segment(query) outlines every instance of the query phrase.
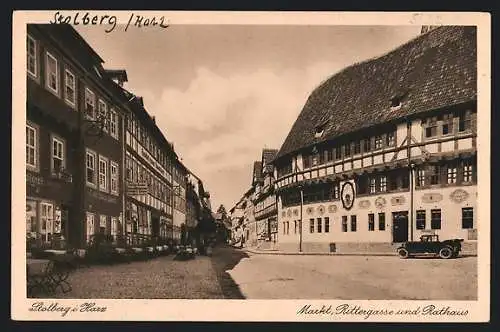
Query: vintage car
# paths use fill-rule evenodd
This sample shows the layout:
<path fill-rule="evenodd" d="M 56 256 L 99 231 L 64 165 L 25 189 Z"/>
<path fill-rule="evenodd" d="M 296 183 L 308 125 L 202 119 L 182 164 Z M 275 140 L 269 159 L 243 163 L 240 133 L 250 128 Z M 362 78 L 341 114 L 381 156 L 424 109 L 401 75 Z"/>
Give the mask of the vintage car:
<path fill-rule="evenodd" d="M 439 236 L 434 234 L 429 235 L 423 235 L 420 237 L 420 241 L 414 241 L 406 242 L 400 246 L 397 250 L 398 255 L 403 259 L 419 255 L 436 255 L 443 259 L 457 258 L 461 250 L 461 243 L 465 240 L 461 239 L 452 239 L 443 241 L 439 241 Z"/>

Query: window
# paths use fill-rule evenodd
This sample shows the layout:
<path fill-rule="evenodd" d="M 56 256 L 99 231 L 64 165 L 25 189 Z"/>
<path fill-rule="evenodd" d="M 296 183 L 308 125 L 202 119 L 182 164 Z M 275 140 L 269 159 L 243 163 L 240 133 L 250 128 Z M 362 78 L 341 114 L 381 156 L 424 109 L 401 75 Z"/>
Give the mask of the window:
<path fill-rule="evenodd" d="M 297 234 L 297 224 L 298 224 L 296 219 L 294 222 L 294 234 Z"/>
<path fill-rule="evenodd" d="M 419 187 L 425 186 L 425 171 L 422 169 L 418 169 L 417 172 L 417 186 L 421 186 Z"/>
<path fill-rule="evenodd" d="M 326 162 L 329 162 L 333 160 L 333 153 L 332 149 L 328 149 L 330 150 L 326 150 L 325 153 Z"/>
<path fill-rule="evenodd" d="M 325 225 L 324 229 L 325 233 L 329 233 L 330 226 L 329 217 L 325 217 L 324 219 Z"/>
<path fill-rule="evenodd" d="M 36 168 L 38 160 L 37 159 L 37 133 L 35 128 L 31 126 L 27 125 L 26 126 L 26 162 L 27 166 L 30 166 Z"/>
<path fill-rule="evenodd" d="M 357 224 L 356 215 L 351 215 L 351 230 L 352 232 L 356 232 L 357 228 Z"/>
<path fill-rule="evenodd" d="M 446 135 L 454 133 L 453 132 L 453 114 L 444 114 L 442 120 L 442 135 Z"/>
<path fill-rule="evenodd" d="M 95 153 L 88 151 L 87 150 L 86 159 L 86 180 L 88 184 L 96 185 L 96 175 L 95 171 L 96 163 L 96 157 Z"/>
<path fill-rule="evenodd" d="M 56 137 L 52 137 L 52 156 L 51 169 L 53 173 L 59 171 L 64 168 L 64 142 Z"/>
<path fill-rule="evenodd" d="M 315 220 L 314 219 L 310 219 L 310 233 L 314 233 L 315 228 L 314 225 L 315 227 L 314 222 Z"/>
<path fill-rule="evenodd" d="M 366 152 L 370 152 L 371 150 L 371 139 L 369 138 L 365 138 L 363 141 L 363 151 Z"/>
<path fill-rule="evenodd" d="M 349 144 L 345 144 L 344 147 L 344 157 L 350 157 L 351 153 L 351 145 Z"/>
<path fill-rule="evenodd" d="M 379 181 L 379 188 L 380 192 L 386 192 L 387 190 L 387 177 L 385 176 L 380 176 Z"/>
<path fill-rule="evenodd" d="M 473 168 L 472 161 L 470 160 L 465 160 L 463 164 L 463 182 L 472 182 L 473 177 Z"/>
<path fill-rule="evenodd" d="M 342 232 L 347 232 L 348 228 L 347 230 L 347 216 L 342 216 Z"/>
<path fill-rule="evenodd" d="M 457 181 L 457 169 L 455 165 L 448 165 L 447 170 L 447 183 L 450 184 L 455 184 Z"/>
<path fill-rule="evenodd" d="M 375 145 L 374 149 L 381 149 L 382 147 L 382 136 L 379 135 L 375 137 L 375 142 L 374 140 Z"/>
<path fill-rule="evenodd" d="M 110 188 L 111 192 L 115 194 L 118 194 L 118 178 L 119 180 L 118 173 L 119 175 L 118 168 L 118 164 L 112 161 L 110 164 L 110 180 L 111 178 Z"/>
<path fill-rule="evenodd" d="M 317 218 L 317 231 L 318 233 L 322 233 L 322 220 L 321 218 Z"/>
<path fill-rule="evenodd" d="M 472 115 L 470 111 L 464 111 L 459 114 L 459 126 L 458 131 L 461 132 L 467 131 L 471 129 L 472 117 Z"/>
<path fill-rule="evenodd" d="M 31 36 L 27 35 L 27 69 L 28 73 L 36 77 L 38 76 L 37 71 L 37 52 L 36 41 Z"/>
<path fill-rule="evenodd" d="M 283 235 L 286 235 L 286 222 L 283 222 Z"/>
<path fill-rule="evenodd" d="M 426 228 L 426 211 L 424 210 L 417 210 L 416 213 L 416 229 L 422 230 Z"/>
<path fill-rule="evenodd" d="M 105 234 L 106 232 L 107 216 L 105 215 L 100 215 L 100 221 L 99 226 L 100 226 L 99 230 L 101 234 Z"/>
<path fill-rule="evenodd" d="M 425 127 L 425 137 L 428 138 L 434 137 L 437 136 L 437 118 L 435 117 L 434 117 L 427 119 L 427 121 Z"/>
<path fill-rule="evenodd" d="M 58 86 L 59 88 L 58 76 L 59 78 L 58 66 L 58 62 L 56 58 L 54 56 L 47 52 L 46 55 L 46 86 L 55 93 L 58 94 L 59 91 Z"/>
<path fill-rule="evenodd" d="M 386 146 L 391 147 L 391 146 L 395 146 L 395 132 L 388 132 L 386 138 Z"/>
<path fill-rule="evenodd" d="M 340 184 L 338 182 L 333 184 L 333 193 L 332 198 L 335 199 L 339 199 L 340 197 Z"/>
<path fill-rule="evenodd" d="M 118 115 L 115 110 L 111 109 L 109 113 L 109 121 L 110 119 L 109 127 L 111 136 L 115 138 L 116 139 L 118 139 Z"/>
<path fill-rule="evenodd" d="M 107 106 L 105 102 L 103 100 L 99 99 L 98 106 L 99 115 L 99 119 L 103 120 L 106 122 L 107 122 Z M 106 123 L 105 122 L 104 131 L 106 132 L 108 131 L 107 128 L 108 123 Z"/>
<path fill-rule="evenodd" d="M 288 236 L 289 233 L 289 221 L 287 221 L 286 224 L 286 232 Z"/>
<path fill-rule="evenodd" d="M 469 207 L 465 208 L 462 208 L 462 228 L 465 229 L 473 229 L 473 208 Z"/>
<path fill-rule="evenodd" d="M 95 230 L 94 219 L 94 214 L 92 213 L 87 212 L 86 217 L 86 238 L 87 242 L 89 242 L 94 234 Z"/>
<path fill-rule="evenodd" d="M 115 217 L 111 217 L 111 234 L 114 238 L 118 233 L 118 219 Z"/>
<path fill-rule="evenodd" d="M 76 86 L 75 77 L 67 68 L 65 71 L 65 98 L 66 102 L 72 106 L 75 106 L 76 96 Z"/>
<path fill-rule="evenodd" d="M 374 231 L 375 227 L 374 221 L 375 222 L 374 218 L 374 214 L 368 214 L 368 230 L 370 231 Z"/>
<path fill-rule="evenodd" d="M 408 175 L 407 171 L 403 171 L 405 172 L 401 175 L 401 186 L 404 190 L 405 189 L 409 188 L 409 173 Z"/>
<path fill-rule="evenodd" d="M 357 181 L 356 180 L 357 188 L 357 194 L 367 194 L 368 192 L 368 177 L 365 175 L 360 175 Z"/>
<path fill-rule="evenodd" d="M 379 229 L 380 231 L 384 231 L 385 229 L 385 213 L 379 213 L 378 217 L 379 219 Z"/>
<path fill-rule="evenodd" d="M 369 179 L 369 191 L 371 194 L 376 193 L 376 178 L 373 177 Z"/>
<path fill-rule="evenodd" d="M 85 90 L 85 114 L 88 118 L 93 119 L 95 119 L 95 95 L 92 91 L 87 88 Z"/>
<path fill-rule="evenodd" d="M 355 141 L 354 144 L 354 154 L 360 154 L 361 152 L 361 142 L 359 141 Z"/>
<path fill-rule="evenodd" d="M 441 209 L 434 209 L 432 210 L 431 211 L 431 229 L 441 229 Z"/>
<path fill-rule="evenodd" d="M 342 158 L 341 148 L 340 147 L 336 147 L 338 148 L 335 148 L 335 159 L 337 160 Z"/>
<path fill-rule="evenodd" d="M 429 173 L 430 183 L 431 185 L 435 185 L 439 184 L 439 177 L 440 167 L 437 165 L 433 165 L 429 167 Z"/>
<path fill-rule="evenodd" d="M 311 157 L 308 155 L 303 155 L 303 168 L 306 169 L 311 167 Z"/>

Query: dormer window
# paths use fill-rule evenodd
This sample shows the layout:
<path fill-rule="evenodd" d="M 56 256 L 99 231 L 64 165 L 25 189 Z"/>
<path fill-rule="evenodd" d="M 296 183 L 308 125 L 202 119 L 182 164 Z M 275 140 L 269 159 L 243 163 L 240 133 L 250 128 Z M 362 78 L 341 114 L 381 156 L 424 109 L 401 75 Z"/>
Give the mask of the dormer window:
<path fill-rule="evenodd" d="M 401 97 L 393 97 L 391 100 L 391 110 L 395 110 L 400 108 L 401 106 Z"/>
<path fill-rule="evenodd" d="M 324 123 L 317 126 L 316 125 L 315 132 L 315 138 L 319 138 L 323 136 L 325 129 L 326 123 Z"/>

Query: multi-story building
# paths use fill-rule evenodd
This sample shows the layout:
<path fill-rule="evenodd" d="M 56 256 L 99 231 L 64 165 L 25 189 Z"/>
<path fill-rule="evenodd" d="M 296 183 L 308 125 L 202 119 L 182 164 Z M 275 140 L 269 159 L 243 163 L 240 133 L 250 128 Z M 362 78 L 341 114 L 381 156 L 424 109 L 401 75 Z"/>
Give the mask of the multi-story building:
<path fill-rule="evenodd" d="M 230 215 L 231 225 L 231 235 L 232 243 L 236 245 L 242 245 L 243 233 L 244 209 L 244 201 L 242 197 L 229 211 Z"/>
<path fill-rule="evenodd" d="M 116 94 L 116 85 L 107 75 L 101 58 L 70 25 L 28 25 L 27 34 L 27 112 L 26 135 L 26 175 L 27 179 L 26 216 L 27 236 L 46 246 L 63 246 L 84 247 L 95 233 L 118 235 L 123 214 L 122 147 L 124 139 L 123 121 L 126 111 L 121 100 Z"/>
<path fill-rule="evenodd" d="M 417 239 L 424 233 L 436 233 L 442 238 L 465 238 L 465 245 L 475 246 L 477 235 L 477 173 L 476 114 L 477 85 L 476 31 L 474 27 L 443 26 L 431 29 L 385 55 L 347 67 L 324 82 L 312 92 L 274 160 L 277 171 L 279 246 L 281 250 L 326 251 L 332 250 L 347 251 L 360 247 L 377 249 L 382 246 Z"/>
<path fill-rule="evenodd" d="M 270 242 L 274 245 L 277 239 L 277 213 L 276 196 L 274 192 L 274 168 L 272 161 L 275 157 L 278 151 L 274 149 L 263 149 L 261 160 L 261 176 L 256 177 L 259 189 L 256 193 L 255 202 L 255 217 L 257 224 L 257 231 L 259 241 Z"/>
<path fill-rule="evenodd" d="M 142 98 L 123 90 L 129 102 L 131 112 L 127 118 L 126 149 L 125 155 L 126 165 L 126 231 L 131 242 L 140 242 L 152 238 L 164 241 L 178 239 L 180 234 L 174 223 L 174 205 L 176 201 L 174 192 L 177 190 L 174 175 L 177 168 L 174 164 L 178 163 L 178 158 L 171 145 L 166 139 L 156 124 L 154 117 L 150 116 L 144 107 Z"/>

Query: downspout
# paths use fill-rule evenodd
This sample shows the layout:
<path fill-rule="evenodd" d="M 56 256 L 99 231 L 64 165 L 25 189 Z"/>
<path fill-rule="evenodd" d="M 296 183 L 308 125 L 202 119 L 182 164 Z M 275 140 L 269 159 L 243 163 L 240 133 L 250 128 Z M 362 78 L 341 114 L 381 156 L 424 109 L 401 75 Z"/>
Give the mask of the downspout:
<path fill-rule="evenodd" d="M 414 219 L 413 215 L 414 205 L 414 174 L 413 169 L 414 167 L 411 161 L 411 120 L 407 119 L 407 154 L 409 170 L 410 184 L 410 212 L 409 216 L 410 220 L 410 241 L 413 241 L 414 237 Z"/>
<path fill-rule="evenodd" d="M 302 252 L 302 242 L 303 224 L 303 189 L 301 185 L 300 188 L 300 214 L 299 233 L 299 252 Z"/>

